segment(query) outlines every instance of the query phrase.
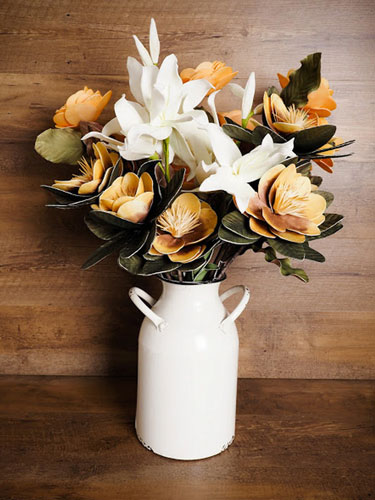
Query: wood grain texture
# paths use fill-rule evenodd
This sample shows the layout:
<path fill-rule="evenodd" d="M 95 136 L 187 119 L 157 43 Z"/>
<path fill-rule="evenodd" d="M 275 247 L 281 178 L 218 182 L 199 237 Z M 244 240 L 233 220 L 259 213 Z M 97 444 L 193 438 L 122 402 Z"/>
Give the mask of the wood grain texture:
<path fill-rule="evenodd" d="M 180 67 L 193 66 L 206 59 L 222 59 L 240 71 L 237 82 L 244 83 L 251 69 L 256 72 L 258 102 L 265 86 L 277 84 L 276 72 L 285 72 L 307 54 L 319 50 L 323 52 L 323 72 L 335 90 L 338 109 L 332 114 L 340 136 L 346 139 L 356 138 L 355 156 L 338 163 L 332 176 L 325 174 L 325 188 L 334 190 L 336 197 L 332 210 L 346 215 L 344 230 L 327 240 L 316 243 L 315 247 L 327 256 L 326 264 L 308 263 L 303 265 L 312 279 L 309 285 L 281 276 L 275 266 L 265 263 L 261 255 L 247 254 L 236 261 L 223 288 L 242 283 L 251 287 L 252 301 L 238 322 L 241 346 L 239 372 L 242 377 L 339 378 L 373 378 L 375 374 L 374 305 L 375 235 L 374 178 L 374 3 L 369 0 L 300 1 L 285 0 L 282 6 L 275 0 L 265 3 L 246 0 L 230 0 L 177 2 L 170 0 L 89 1 L 3 0 L 0 6 L 1 57 L 0 62 L 0 140 L 2 154 L 0 168 L 0 374 L 136 374 L 137 332 L 142 319 L 127 297 L 128 288 L 136 283 L 157 296 L 161 288 L 158 280 L 133 277 L 118 269 L 114 257 L 85 273 L 79 267 L 99 242 L 85 229 L 82 212 L 59 212 L 43 207 L 50 199 L 38 186 L 71 175 L 71 167 L 48 165 L 33 150 L 33 141 L 38 133 L 51 125 L 53 112 L 72 93 L 84 85 L 102 90 L 113 89 L 112 105 L 128 87 L 125 57 L 137 55 L 131 33 L 147 38 L 150 15 L 154 15 L 158 24 L 163 56 L 173 51 L 178 55 Z M 228 92 L 218 98 L 221 109 L 230 108 Z M 102 117 L 104 123 L 113 115 L 110 105 Z"/>
<path fill-rule="evenodd" d="M 375 438 L 373 426 L 374 382 L 362 381 L 239 380 L 236 439 L 227 451 L 209 459 L 190 462 L 165 459 L 149 452 L 138 442 L 134 430 L 135 384 L 131 379 L 84 377 L 4 377 L 0 378 L 0 471 L 0 500 L 42 500 L 46 499 L 83 500 L 192 500 L 372 500 L 375 487 Z"/>

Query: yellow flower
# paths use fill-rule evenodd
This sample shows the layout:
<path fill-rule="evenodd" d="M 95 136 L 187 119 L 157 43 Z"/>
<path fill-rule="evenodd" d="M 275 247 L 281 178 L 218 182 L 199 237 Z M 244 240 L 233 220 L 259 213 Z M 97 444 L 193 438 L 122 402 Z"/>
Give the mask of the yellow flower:
<path fill-rule="evenodd" d="M 126 220 L 136 223 L 142 222 L 147 216 L 150 210 L 154 198 L 153 183 L 151 176 L 145 172 L 139 177 L 134 173 L 129 172 L 122 176 L 118 177 L 111 186 L 106 189 L 101 195 L 99 199 L 99 205 L 92 205 L 93 210 L 101 210 L 110 212 L 115 215 Z"/>
<path fill-rule="evenodd" d="M 181 79 L 185 83 L 192 80 L 206 79 L 215 87 L 206 94 L 209 95 L 213 92 L 222 88 L 231 81 L 238 72 L 233 72 L 232 67 L 226 66 L 224 62 L 218 61 L 209 62 L 209 60 L 201 63 L 195 68 L 185 68 L 180 74 Z"/>
<path fill-rule="evenodd" d="M 171 261 L 185 263 L 190 262 L 200 257 L 204 252 L 206 246 L 200 243 L 213 233 L 217 224 L 217 215 L 208 203 L 202 201 L 195 195 L 191 193 L 182 193 L 177 198 L 167 210 L 160 215 L 157 221 L 158 233 L 154 240 L 150 253 L 154 255 L 167 255 Z"/>
<path fill-rule="evenodd" d="M 287 167 L 279 164 L 266 172 L 259 181 L 258 192 L 255 196 L 251 197 L 245 213 L 250 217 L 249 223 L 250 229 L 258 234 L 271 238 L 278 237 L 292 242 L 301 243 L 305 242 L 305 235 L 315 236 L 320 234 L 319 226 L 325 219 L 324 212 L 326 208 L 326 201 L 321 195 L 311 192 L 312 186 L 309 178 L 296 172 L 296 165 L 292 164 Z"/>
<path fill-rule="evenodd" d="M 326 79 L 322 77 L 319 88 L 313 91 L 308 94 L 308 101 L 304 107 L 304 108 L 309 114 L 313 113 L 321 117 L 326 117 L 330 115 L 332 110 L 336 109 L 336 101 L 332 98 L 333 90 L 329 88 L 329 83 Z M 284 88 L 289 83 L 289 79 L 290 75 L 295 70 L 289 70 L 289 71 L 286 77 L 278 73 L 278 76 L 281 87 Z"/>
<path fill-rule="evenodd" d="M 273 130 L 280 133 L 290 134 L 305 129 L 317 126 L 321 123 L 318 114 L 309 114 L 308 111 L 302 108 L 296 108 L 294 104 L 288 107 L 287 108 L 282 99 L 278 94 L 274 93 L 269 97 L 266 91 L 263 98 L 263 109 L 268 126 Z"/>
<path fill-rule="evenodd" d="M 114 166 L 118 159 L 118 154 L 114 152 L 109 152 L 104 144 L 104 143 L 99 142 L 93 145 L 96 160 L 89 163 L 84 157 L 78 162 L 80 166 L 80 174 L 74 176 L 69 180 L 56 180 L 52 187 L 54 187 L 66 191 L 71 191 L 78 188 L 78 194 L 84 195 L 93 193 L 96 191 L 101 192 L 108 181 L 110 173 L 109 167 Z"/>
<path fill-rule="evenodd" d="M 111 98 L 112 91 L 108 91 L 103 97 L 99 91 L 94 92 L 91 88 L 90 90 L 86 85 L 83 90 L 80 90 L 68 98 L 64 106 L 57 110 L 53 118 L 57 128 L 61 128 L 70 127 L 74 128 L 78 127 L 81 121 L 96 121 Z"/>

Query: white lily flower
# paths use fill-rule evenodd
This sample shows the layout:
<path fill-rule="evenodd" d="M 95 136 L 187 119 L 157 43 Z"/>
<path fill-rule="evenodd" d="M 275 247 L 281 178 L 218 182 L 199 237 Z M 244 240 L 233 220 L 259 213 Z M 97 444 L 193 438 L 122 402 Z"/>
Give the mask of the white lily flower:
<path fill-rule="evenodd" d="M 243 121 L 249 120 L 252 114 L 252 108 L 255 91 L 255 74 L 256 73 L 252 72 L 249 77 L 246 85 L 244 90 L 239 84 L 231 83 L 228 85 L 234 95 L 242 99 L 242 107 L 241 112 Z"/>
<path fill-rule="evenodd" d="M 145 67 L 146 66 L 150 66 L 157 65 L 160 53 L 160 44 L 157 31 L 156 24 L 153 18 L 151 18 L 150 26 L 149 39 L 149 52 L 145 47 L 136 35 L 133 35 L 134 40 L 140 57 Z"/>
<path fill-rule="evenodd" d="M 261 144 L 248 153 L 243 156 L 233 140 L 219 127 L 215 124 L 209 124 L 207 128 L 208 133 L 216 159 L 216 161 L 210 165 L 202 164 L 203 169 L 209 176 L 202 183 L 199 189 L 203 192 L 222 190 L 234 196 L 238 207 L 242 213 L 246 210 L 250 198 L 255 192 L 249 183 L 259 179 L 267 170 L 289 158 L 292 158 L 296 156 L 293 151 L 294 139 L 284 143 L 274 143 L 271 136 L 269 134 L 265 136 Z"/>
<path fill-rule="evenodd" d="M 179 75 L 176 55 L 172 54 L 165 58 L 159 70 L 156 66 L 142 66 L 133 58 L 128 58 L 129 83 L 132 93 L 138 102 L 128 101 L 124 94 L 115 104 L 115 110 L 116 118 L 110 121 L 103 129 L 101 133 L 91 132 L 82 138 L 96 137 L 110 144 L 112 148 L 120 152 L 121 156 L 128 160 L 136 160 L 146 158 L 161 150 L 161 142 L 171 136 L 171 143 L 182 144 L 177 135 L 184 135 L 182 124 L 196 119 L 202 125 L 207 125 L 208 121 L 206 112 L 194 109 L 203 99 L 212 86 L 207 80 L 199 80 L 183 83 Z M 123 144 L 107 136 L 115 133 L 125 135 L 125 140 Z M 185 132 L 195 135 L 194 127 L 189 128 L 185 127 Z M 189 166 L 193 167 L 194 161 Z"/>

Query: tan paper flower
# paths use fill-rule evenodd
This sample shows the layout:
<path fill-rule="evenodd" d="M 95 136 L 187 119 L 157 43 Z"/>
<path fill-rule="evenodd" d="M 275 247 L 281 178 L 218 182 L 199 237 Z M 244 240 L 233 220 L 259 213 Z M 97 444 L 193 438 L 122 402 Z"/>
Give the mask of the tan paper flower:
<path fill-rule="evenodd" d="M 106 189 L 99 198 L 99 205 L 92 205 L 93 210 L 101 210 L 110 212 L 119 217 L 132 222 L 137 223 L 144 221 L 150 210 L 154 198 L 153 183 L 151 176 L 145 171 L 139 178 L 135 173 L 129 172 L 122 176 L 118 177 L 111 186 Z"/>
<path fill-rule="evenodd" d="M 231 81 L 238 72 L 233 72 L 232 68 L 224 64 L 226 63 L 219 61 L 214 61 L 212 62 L 206 61 L 201 63 L 195 68 L 185 68 L 180 74 L 181 79 L 185 83 L 192 80 L 205 79 L 209 81 L 215 88 L 210 90 L 206 95 L 209 95 L 216 90 L 222 89 L 227 84 Z"/>
<path fill-rule="evenodd" d="M 208 203 L 202 201 L 195 195 L 191 193 L 182 193 L 177 198 L 167 210 L 160 215 L 157 221 L 158 233 L 154 240 L 150 253 L 154 255 L 167 255 L 171 261 L 185 263 L 190 262 L 200 257 L 204 253 L 206 246 L 200 243 L 213 233 L 217 224 L 217 216 L 215 212 Z"/>
<path fill-rule="evenodd" d="M 74 127 L 72 128 L 78 127 L 81 121 L 96 121 L 111 98 L 112 91 L 108 91 L 103 97 L 99 91 L 94 92 L 91 88 L 90 90 L 86 85 L 83 90 L 80 90 L 68 98 L 64 106 L 57 110 L 53 118 L 57 128 Z"/>
<path fill-rule="evenodd" d="M 104 143 L 99 142 L 93 145 L 96 160 L 89 163 L 84 157 L 78 162 L 80 166 L 80 174 L 74 176 L 69 180 L 55 180 L 53 187 L 66 191 L 71 191 L 78 188 L 78 194 L 84 195 L 93 193 L 96 191 L 101 192 L 107 183 L 110 172 L 109 167 L 115 165 L 119 157 L 117 153 L 108 151 Z"/>
<path fill-rule="evenodd" d="M 257 195 L 250 198 L 245 214 L 250 217 L 249 223 L 250 229 L 258 234 L 271 238 L 278 237 L 292 242 L 301 243 L 305 241 L 305 235 L 315 236 L 320 234 L 319 226 L 325 219 L 324 212 L 326 208 L 326 201 L 321 195 L 311 192 L 312 186 L 309 178 L 296 172 L 296 165 L 292 164 L 287 167 L 279 164 L 268 171 L 260 178 Z"/>

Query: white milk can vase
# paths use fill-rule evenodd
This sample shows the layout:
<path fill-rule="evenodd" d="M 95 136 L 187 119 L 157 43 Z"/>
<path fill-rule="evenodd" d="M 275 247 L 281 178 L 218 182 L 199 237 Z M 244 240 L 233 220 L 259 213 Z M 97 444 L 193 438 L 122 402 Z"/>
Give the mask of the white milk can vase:
<path fill-rule="evenodd" d="M 243 286 L 236 286 L 219 295 L 220 282 L 197 284 L 163 281 L 162 295 L 157 302 L 143 290 L 135 287 L 128 292 L 134 303 L 146 316 L 140 329 L 138 353 L 138 382 L 136 420 L 135 425 L 138 438 L 145 447 L 157 454 L 173 459 L 192 460 L 207 458 L 223 451 L 233 442 L 235 431 L 238 356 L 238 336 L 235 321 L 245 307 L 249 299 L 249 290 Z M 242 293 L 240 301 L 232 312 L 228 313 L 222 302 L 235 293 Z"/>

